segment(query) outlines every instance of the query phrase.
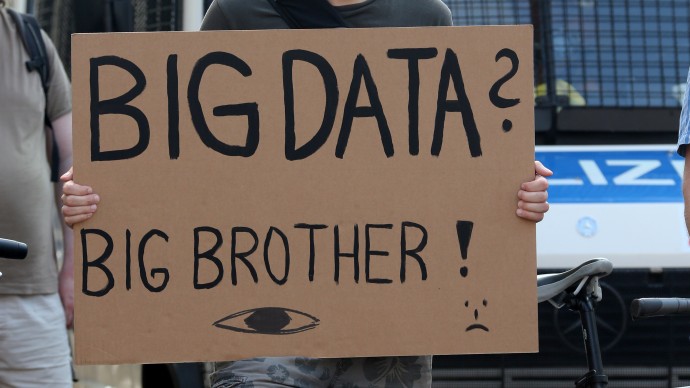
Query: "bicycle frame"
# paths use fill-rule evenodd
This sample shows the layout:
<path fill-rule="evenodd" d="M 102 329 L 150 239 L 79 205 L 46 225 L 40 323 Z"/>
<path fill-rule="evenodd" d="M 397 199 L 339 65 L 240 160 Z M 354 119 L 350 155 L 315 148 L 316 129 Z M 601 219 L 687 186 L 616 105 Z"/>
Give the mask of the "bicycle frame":
<path fill-rule="evenodd" d="M 549 301 L 554 307 L 559 308 L 566 306 L 571 310 L 579 313 L 588 367 L 588 372 L 575 382 L 576 388 L 606 388 L 608 384 L 608 378 L 603 371 L 603 365 L 596 322 L 595 305 L 602 297 L 598 279 L 607 275 L 612 271 L 612 264 L 607 259 L 595 259 L 586 262 L 577 267 L 562 273 L 537 275 L 538 295 L 538 302 Z"/>
<path fill-rule="evenodd" d="M 568 308 L 579 313 L 580 317 L 583 338 L 589 371 L 575 383 L 576 388 L 605 388 L 608 384 L 608 378 L 603 372 L 603 365 L 596 322 L 595 305 L 595 300 L 587 293 L 582 293 L 577 295 L 568 295 L 564 301 Z"/>

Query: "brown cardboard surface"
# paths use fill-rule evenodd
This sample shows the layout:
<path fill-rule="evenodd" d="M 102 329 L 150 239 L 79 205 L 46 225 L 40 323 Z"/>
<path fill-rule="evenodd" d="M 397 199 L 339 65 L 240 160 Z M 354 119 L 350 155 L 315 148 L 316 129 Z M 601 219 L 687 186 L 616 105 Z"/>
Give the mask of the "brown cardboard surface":
<path fill-rule="evenodd" d="M 530 26 L 383 29 L 191 32 L 73 35 L 72 51 L 75 181 L 91 185 L 101 197 L 98 214 L 75 229 L 76 362 L 88 364 L 228 360 L 251 357 L 292 355 L 318 357 L 528 352 L 537 352 L 535 225 L 515 216 L 519 184 L 532 178 L 534 149 L 532 31 Z M 291 148 L 287 129 L 294 120 L 295 146 Z M 306 143 L 318 145 L 304 153 Z"/>

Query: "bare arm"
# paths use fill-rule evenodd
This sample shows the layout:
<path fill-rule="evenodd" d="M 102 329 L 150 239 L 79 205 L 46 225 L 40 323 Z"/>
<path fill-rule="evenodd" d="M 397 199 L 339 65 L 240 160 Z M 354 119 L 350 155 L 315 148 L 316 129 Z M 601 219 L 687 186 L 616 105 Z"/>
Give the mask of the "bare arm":
<path fill-rule="evenodd" d="M 74 292 L 73 263 L 74 250 L 73 249 L 73 231 L 64 221 L 62 225 L 64 254 L 63 263 L 59 276 L 59 292 L 65 313 L 67 328 L 72 327 L 73 320 Z M 52 131 L 58 146 L 60 159 L 59 170 L 62 175 L 68 171 L 72 163 L 72 114 L 68 113 L 52 121 Z M 56 199 L 59 209 L 60 205 L 59 197 L 62 191 L 63 182 L 58 182 L 55 187 Z"/>

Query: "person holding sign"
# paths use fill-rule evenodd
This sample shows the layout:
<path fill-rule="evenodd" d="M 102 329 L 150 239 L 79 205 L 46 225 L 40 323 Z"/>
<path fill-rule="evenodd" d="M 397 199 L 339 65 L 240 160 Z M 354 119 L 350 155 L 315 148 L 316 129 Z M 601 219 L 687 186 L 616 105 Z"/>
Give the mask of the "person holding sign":
<path fill-rule="evenodd" d="M 254 1 L 232 0 L 215 0 L 211 5 L 202 25 L 202 30 L 247 30 L 301 28 L 450 26 L 453 22 L 448 7 L 439 0 L 279 0 L 258 0 Z M 350 358 L 321 359 L 298 357 L 277 357 L 248 359 L 230 362 L 216 363 L 214 372 L 211 377 L 214 388 L 266 386 L 315 387 L 343 387 L 350 386 L 373 387 L 429 387 L 431 383 L 431 356 L 413 356 L 408 357 Z M 547 195 L 548 181 L 544 178 L 553 174 L 539 162 L 535 162 L 535 179 L 522 184 L 517 193 L 517 216 L 533 222 L 540 222 L 548 210 Z M 62 177 L 65 183 L 62 210 L 66 223 L 73 225 L 89 219 L 97 210 L 100 198 L 91 187 L 75 183 L 71 171 Z"/>
<path fill-rule="evenodd" d="M 64 245 L 63 265 L 60 270 L 54 247 L 53 223 L 58 189 L 51 181 L 50 163 L 46 153 L 47 135 L 52 135 L 59 149 L 59 160 L 53 159 L 54 172 L 64 173 L 72 163 L 71 132 L 72 113 L 70 83 L 53 43 L 32 19 L 6 8 L 4 0 L 0 0 L 0 118 L 0 178 L 4 182 L 0 187 L 0 237 L 25 242 L 28 246 L 28 256 L 22 260 L 0 260 L 0 387 L 72 387 L 70 351 L 67 330 L 72 325 L 73 307 L 73 277 L 72 230 L 65 225 L 62 229 Z M 31 47 L 45 45 L 38 57 L 31 55 Z M 32 33 L 33 39 L 27 44 L 27 33 Z M 55 174 L 52 180 L 57 180 L 59 174 Z"/>

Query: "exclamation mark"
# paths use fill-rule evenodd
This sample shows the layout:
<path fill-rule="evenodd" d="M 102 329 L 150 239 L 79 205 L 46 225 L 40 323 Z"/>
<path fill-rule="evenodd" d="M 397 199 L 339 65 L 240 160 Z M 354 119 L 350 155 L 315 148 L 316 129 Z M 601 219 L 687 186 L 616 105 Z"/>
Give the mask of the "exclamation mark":
<path fill-rule="evenodd" d="M 467 259 L 467 254 L 472 234 L 473 222 L 469 221 L 458 221 L 456 224 L 456 229 L 459 243 L 460 247 L 460 251 L 463 262 Z M 467 266 L 462 266 L 460 269 L 460 273 L 462 277 L 468 277 L 468 270 Z"/>

